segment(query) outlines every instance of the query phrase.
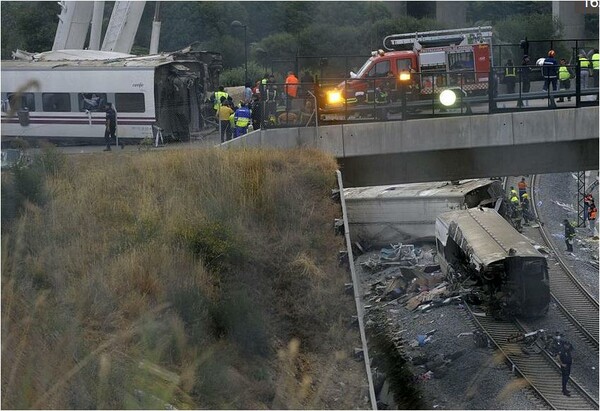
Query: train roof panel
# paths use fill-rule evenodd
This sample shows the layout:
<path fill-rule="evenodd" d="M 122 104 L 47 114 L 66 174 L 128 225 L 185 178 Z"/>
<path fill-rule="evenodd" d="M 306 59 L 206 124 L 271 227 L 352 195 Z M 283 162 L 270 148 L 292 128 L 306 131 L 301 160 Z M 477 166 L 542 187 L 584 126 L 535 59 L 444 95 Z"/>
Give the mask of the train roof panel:
<path fill-rule="evenodd" d="M 532 244 L 529 240 L 515 229 L 500 215 L 493 209 L 483 207 L 447 212 L 438 216 L 436 224 L 436 236 L 451 236 L 470 257 L 475 264 L 485 267 L 509 256 L 509 250 L 514 249 L 516 256 L 545 258 Z"/>
<path fill-rule="evenodd" d="M 478 188 L 488 185 L 494 181 L 489 179 L 470 179 L 466 180 L 460 180 L 459 184 L 452 184 L 449 182 L 426 182 L 366 187 L 348 188 L 344 189 L 344 195 L 347 200 L 367 199 L 380 200 L 395 200 L 403 198 L 412 199 L 416 197 L 437 198 L 462 197 L 467 193 Z"/>
<path fill-rule="evenodd" d="M 94 69 L 95 68 L 113 68 L 124 67 L 151 68 L 176 61 L 185 62 L 186 60 L 177 58 L 171 53 L 164 53 L 155 55 L 143 56 L 135 56 L 122 53 L 115 53 L 105 54 L 103 58 L 93 59 L 94 53 L 107 53 L 95 51 L 95 52 L 86 56 L 81 55 L 82 58 L 76 58 L 78 53 L 73 54 L 63 59 L 52 59 L 16 60 L 8 60 L 2 61 L 2 69 L 14 69 L 35 70 L 40 69 L 75 68 L 79 69 L 84 68 Z M 77 50 L 77 52 L 85 52 L 87 50 Z M 57 57 L 61 56 L 58 53 Z"/>

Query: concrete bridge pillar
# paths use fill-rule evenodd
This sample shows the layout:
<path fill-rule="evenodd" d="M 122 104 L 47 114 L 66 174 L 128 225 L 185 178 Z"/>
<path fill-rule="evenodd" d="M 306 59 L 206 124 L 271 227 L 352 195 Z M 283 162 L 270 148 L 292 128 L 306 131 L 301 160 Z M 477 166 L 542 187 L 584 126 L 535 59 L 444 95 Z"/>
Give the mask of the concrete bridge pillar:
<path fill-rule="evenodd" d="M 585 31 L 583 1 L 552 1 L 552 14 L 563 24 L 563 38 L 568 39 L 580 39 L 585 37 Z"/>

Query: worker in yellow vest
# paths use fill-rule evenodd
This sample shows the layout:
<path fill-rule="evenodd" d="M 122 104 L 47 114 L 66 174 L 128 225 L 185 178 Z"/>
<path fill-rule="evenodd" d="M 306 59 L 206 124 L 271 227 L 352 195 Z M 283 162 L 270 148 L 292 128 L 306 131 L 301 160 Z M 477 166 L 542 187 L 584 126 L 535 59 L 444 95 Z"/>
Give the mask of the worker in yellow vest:
<path fill-rule="evenodd" d="M 516 76 L 516 69 L 514 66 L 512 59 L 508 59 L 505 70 L 504 75 L 504 82 L 506 86 L 506 90 L 507 94 L 512 94 L 515 92 Z"/>
<path fill-rule="evenodd" d="M 221 107 L 221 97 L 224 97 L 226 100 L 229 96 L 228 93 L 224 91 L 224 86 L 220 85 L 218 88 L 218 91 L 215 92 L 213 96 L 214 100 L 213 108 L 214 108 L 216 115 L 218 115 L 219 108 Z"/>
<path fill-rule="evenodd" d="M 599 78 L 600 58 L 599 50 L 594 48 L 594 52 L 591 58 L 593 78 L 593 83 L 595 88 L 599 88 Z M 595 99 L 598 100 L 598 94 Z"/>
<path fill-rule="evenodd" d="M 589 76 L 591 67 L 591 63 L 583 52 L 580 52 L 578 58 L 580 66 L 580 79 L 581 89 L 586 89 L 588 86 Z"/>
<path fill-rule="evenodd" d="M 572 74 L 570 70 L 566 65 L 566 61 L 564 58 L 560 60 L 560 65 L 558 70 L 559 84 L 559 90 L 561 89 L 570 90 L 570 79 Z M 564 97 L 561 96 L 557 102 L 564 102 Z M 571 101 L 571 96 L 567 96 L 568 101 Z"/>

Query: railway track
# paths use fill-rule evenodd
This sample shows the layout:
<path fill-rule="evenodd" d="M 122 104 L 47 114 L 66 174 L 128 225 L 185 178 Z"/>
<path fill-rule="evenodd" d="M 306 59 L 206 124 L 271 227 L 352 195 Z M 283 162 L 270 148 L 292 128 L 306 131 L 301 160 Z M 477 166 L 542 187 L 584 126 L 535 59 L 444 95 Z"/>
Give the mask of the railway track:
<path fill-rule="evenodd" d="M 517 321 L 499 321 L 489 317 L 477 315 L 468 307 L 473 319 L 513 366 L 513 370 L 522 376 L 529 384 L 532 390 L 552 408 L 557 409 L 598 409 L 600 404 L 578 382 L 570 377 L 571 397 L 564 396 L 561 391 L 561 379 L 560 366 L 540 345 L 536 351 L 524 350 L 524 345 L 517 342 L 508 342 L 508 337 L 531 331 Z M 541 223 L 539 229 L 527 228 L 524 234 L 537 243 L 545 245 L 551 252 L 549 256 L 549 274 L 551 294 L 565 320 L 572 325 L 581 339 L 598 353 L 598 330 L 599 326 L 598 303 L 587 291 L 576 278 L 548 236 Z M 535 178 L 531 182 L 531 200 L 534 214 L 538 216 L 534 194 Z M 559 265 L 553 264 L 554 259 Z"/>
<path fill-rule="evenodd" d="M 599 348 L 599 304 L 578 280 L 561 255 L 561 251 L 556 248 L 542 224 L 538 229 L 528 229 L 525 234 L 539 244 L 543 244 L 553 252 L 549 257 L 549 273 L 551 294 L 561 311 L 563 315 L 576 330 L 581 337 L 598 352 Z M 539 216 L 536 204 L 534 187 L 536 180 L 535 175 L 531 180 L 531 202 L 535 216 Z M 552 264 L 552 260 L 556 261 L 558 265 Z"/>
<path fill-rule="evenodd" d="M 514 371 L 522 376 L 529 383 L 531 388 L 551 407 L 555 409 L 598 409 L 599 403 L 575 381 L 570 378 L 571 397 L 564 396 L 561 391 L 561 375 L 558 365 L 547 352 L 541 349 L 536 353 L 526 352 L 522 350 L 523 345 L 515 342 L 507 342 L 508 337 L 524 331 L 523 327 L 516 321 L 499 321 L 487 316 L 479 316 L 467 306 L 475 322 L 485 331 L 489 338 L 510 362 Z"/>

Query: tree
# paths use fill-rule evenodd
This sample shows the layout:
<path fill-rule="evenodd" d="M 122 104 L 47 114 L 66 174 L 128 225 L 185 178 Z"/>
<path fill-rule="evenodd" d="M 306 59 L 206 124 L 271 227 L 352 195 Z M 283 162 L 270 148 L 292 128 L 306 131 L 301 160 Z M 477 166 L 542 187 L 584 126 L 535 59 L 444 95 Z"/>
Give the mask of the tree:
<path fill-rule="evenodd" d="M 11 58 L 11 52 L 18 48 L 32 52 L 41 52 L 51 50 L 53 44 L 58 21 L 57 13 L 60 13 L 60 9 L 56 2 L 40 2 L 3 2 L 2 7 L 1 29 L 2 41 L 2 59 Z"/>

